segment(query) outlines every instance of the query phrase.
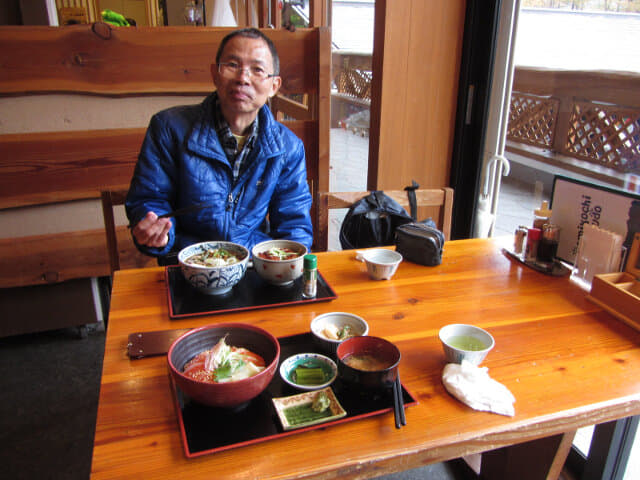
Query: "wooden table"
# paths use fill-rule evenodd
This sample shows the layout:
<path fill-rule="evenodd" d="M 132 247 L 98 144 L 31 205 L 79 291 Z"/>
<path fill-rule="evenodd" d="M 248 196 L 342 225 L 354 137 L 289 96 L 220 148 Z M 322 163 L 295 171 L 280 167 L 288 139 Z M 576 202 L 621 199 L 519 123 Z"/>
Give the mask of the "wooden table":
<path fill-rule="evenodd" d="M 568 278 L 547 277 L 509 260 L 500 250 L 506 239 L 448 241 L 441 266 L 423 267 L 404 261 L 391 281 L 369 281 L 364 264 L 355 260 L 355 251 L 318 253 L 319 270 L 339 296 L 335 301 L 176 320 L 169 319 L 163 268 L 118 271 L 115 275 L 100 394 L 91 478 L 177 478 L 202 479 L 365 478 L 556 435 L 559 455 L 547 455 L 547 467 L 557 475 L 576 428 L 640 414 L 640 334 L 591 303 Z M 401 349 L 400 377 L 420 403 L 406 410 L 408 425 L 397 431 L 392 414 L 385 414 L 191 459 L 184 457 L 164 356 L 130 360 L 126 355 L 127 337 L 132 332 L 192 327 L 224 321 L 255 323 L 279 337 L 307 331 L 313 317 L 332 310 L 356 313 L 369 321 L 371 334 L 389 339 Z M 507 386 L 516 398 L 514 417 L 475 411 L 449 396 L 440 380 L 445 361 L 437 334 L 442 325 L 458 322 L 471 323 L 489 330 L 497 343 L 484 362 L 493 378 Z M 543 454 L 532 456 L 529 447 L 525 448 L 533 464 L 543 464 Z M 506 462 L 495 462 L 492 468 L 505 468 Z"/>

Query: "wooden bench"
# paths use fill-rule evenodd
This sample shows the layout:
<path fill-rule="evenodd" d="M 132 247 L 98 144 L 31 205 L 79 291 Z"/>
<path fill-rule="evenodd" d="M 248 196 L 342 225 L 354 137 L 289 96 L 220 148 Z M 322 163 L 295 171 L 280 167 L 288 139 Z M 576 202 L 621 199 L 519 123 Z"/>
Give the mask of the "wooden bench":
<path fill-rule="evenodd" d="M 159 28 L 115 28 L 102 24 L 62 27 L 0 27 L 0 92 L 5 98 L 56 95 L 81 95 L 106 102 L 153 96 L 191 95 L 199 100 L 187 99 L 180 103 L 196 103 L 213 90 L 209 69 L 220 41 L 230 28 L 165 27 Z M 21 209 L 44 205 L 59 205 L 80 200 L 100 201 L 102 191 L 127 189 L 146 128 L 146 125 L 134 128 L 0 134 L 0 211 L 20 216 Z M 272 111 L 305 142 L 309 185 L 315 198 L 317 190 L 328 190 L 329 162 L 330 36 L 327 28 L 264 31 L 276 44 L 280 56 L 283 81 L 281 92 L 272 102 Z M 56 283 L 71 279 L 110 275 L 111 269 L 104 228 L 88 229 L 80 225 L 74 231 L 0 239 L 0 288 Z M 117 228 L 119 254 L 123 268 L 155 264 L 155 260 L 138 254 L 124 225 Z M 314 201 L 313 218 L 316 224 L 318 212 Z M 305 102 L 293 101 L 301 96 Z"/>
<path fill-rule="evenodd" d="M 145 131 L 144 129 L 97 130 L 89 131 L 0 135 L 0 209 L 6 209 L 73 202 L 79 200 L 100 199 L 102 190 L 128 187 Z M 111 272 L 104 229 L 87 229 L 79 226 L 78 230 L 59 233 L 0 239 L 0 288 L 55 283 L 77 278 L 108 276 Z M 122 240 L 124 266 L 131 267 L 155 264 L 152 258 L 139 254 L 124 227 L 118 234 Z"/>

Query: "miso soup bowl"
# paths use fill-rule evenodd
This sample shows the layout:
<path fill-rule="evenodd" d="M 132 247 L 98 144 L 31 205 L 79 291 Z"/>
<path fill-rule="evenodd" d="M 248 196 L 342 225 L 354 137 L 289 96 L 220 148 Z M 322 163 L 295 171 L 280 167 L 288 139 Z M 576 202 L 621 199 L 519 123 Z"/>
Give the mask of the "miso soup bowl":
<path fill-rule="evenodd" d="M 440 329 L 439 334 L 447 363 L 461 363 L 465 360 L 474 365 L 479 365 L 485 358 L 490 350 L 494 347 L 495 343 L 494 339 L 490 333 L 480 327 L 464 324 L 450 324 Z"/>
<path fill-rule="evenodd" d="M 235 285 L 241 281 L 245 275 L 249 258 L 249 252 L 246 247 L 232 242 L 220 241 L 209 241 L 194 244 L 184 248 L 178 253 L 178 262 L 184 277 L 190 285 L 202 293 L 210 295 L 223 295 L 229 293 Z M 237 263 L 224 266 L 206 266 L 194 264 L 187 262 L 190 257 L 203 252 L 207 249 L 217 249 L 223 248 L 240 258 Z"/>
<path fill-rule="evenodd" d="M 398 367 L 401 357 L 399 349 L 392 343 L 380 337 L 368 336 L 350 337 L 337 347 L 338 371 L 339 377 L 345 382 L 362 390 L 374 390 L 392 387 L 398 373 Z M 370 355 L 386 366 L 376 370 L 363 370 L 349 366 L 344 360 L 351 355 Z"/>
<path fill-rule="evenodd" d="M 267 387 L 273 378 L 277 368 L 280 356 L 280 346 L 278 340 L 267 331 L 253 325 L 237 323 L 221 323 L 197 328 L 186 333 L 174 341 L 169 350 L 167 356 L 170 373 L 176 384 L 187 396 L 197 402 L 208 406 L 232 408 L 240 406 L 261 394 Z M 265 360 L 266 366 L 264 370 L 257 374 L 246 379 L 221 383 L 212 383 L 199 381 L 187 376 L 183 372 L 185 364 L 198 354 L 213 347 L 224 335 L 229 346 L 243 347 L 260 356 Z"/>
<path fill-rule="evenodd" d="M 303 259 L 307 252 L 306 246 L 298 242 L 290 240 L 268 240 L 255 245 L 252 249 L 252 259 L 255 270 L 262 279 L 271 285 L 282 286 L 290 285 L 303 274 Z M 287 248 L 295 251 L 299 254 L 294 258 L 286 260 L 275 260 L 265 259 L 259 256 L 260 254 L 268 251 L 273 248 Z"/>

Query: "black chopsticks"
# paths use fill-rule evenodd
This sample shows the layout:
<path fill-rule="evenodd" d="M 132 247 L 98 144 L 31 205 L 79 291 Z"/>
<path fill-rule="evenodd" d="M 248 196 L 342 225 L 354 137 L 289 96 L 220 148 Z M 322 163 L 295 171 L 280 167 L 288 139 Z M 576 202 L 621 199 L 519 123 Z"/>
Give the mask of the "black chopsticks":
<path fill-rule="evenodd" d="M 397 429 L 399 429 L 406 424 L 405 409 L 404 411 L 403 391 L 399 375 L 398 373 L 396 379 L 393 385 L 394 407 L 395 424 Z"/>

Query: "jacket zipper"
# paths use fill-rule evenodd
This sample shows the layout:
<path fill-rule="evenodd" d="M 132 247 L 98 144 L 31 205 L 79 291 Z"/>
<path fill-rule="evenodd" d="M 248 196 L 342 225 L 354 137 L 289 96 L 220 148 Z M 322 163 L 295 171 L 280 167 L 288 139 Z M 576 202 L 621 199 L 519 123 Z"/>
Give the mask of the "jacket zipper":
<path fill-rule="evenodd" d="M 243 185 L 240 190 L 236 195 L 234 200 L 233 201 L 232 217 L 235 221 L 237 210 L 240 198 L 243 196 L 243 191 L 244 193 L 245 186 Z"/>
<path fill-rule="evenodd" d="M 226 211 L 224 220 L 224 238 L 228 238 L 229 227 L 230 225 L 230 220 L 231 216 L 229 212 L 231 212 L 233 205 L 233 195 L 230 191 L 228 194 L 226 207 L 225 210 Z"/>

